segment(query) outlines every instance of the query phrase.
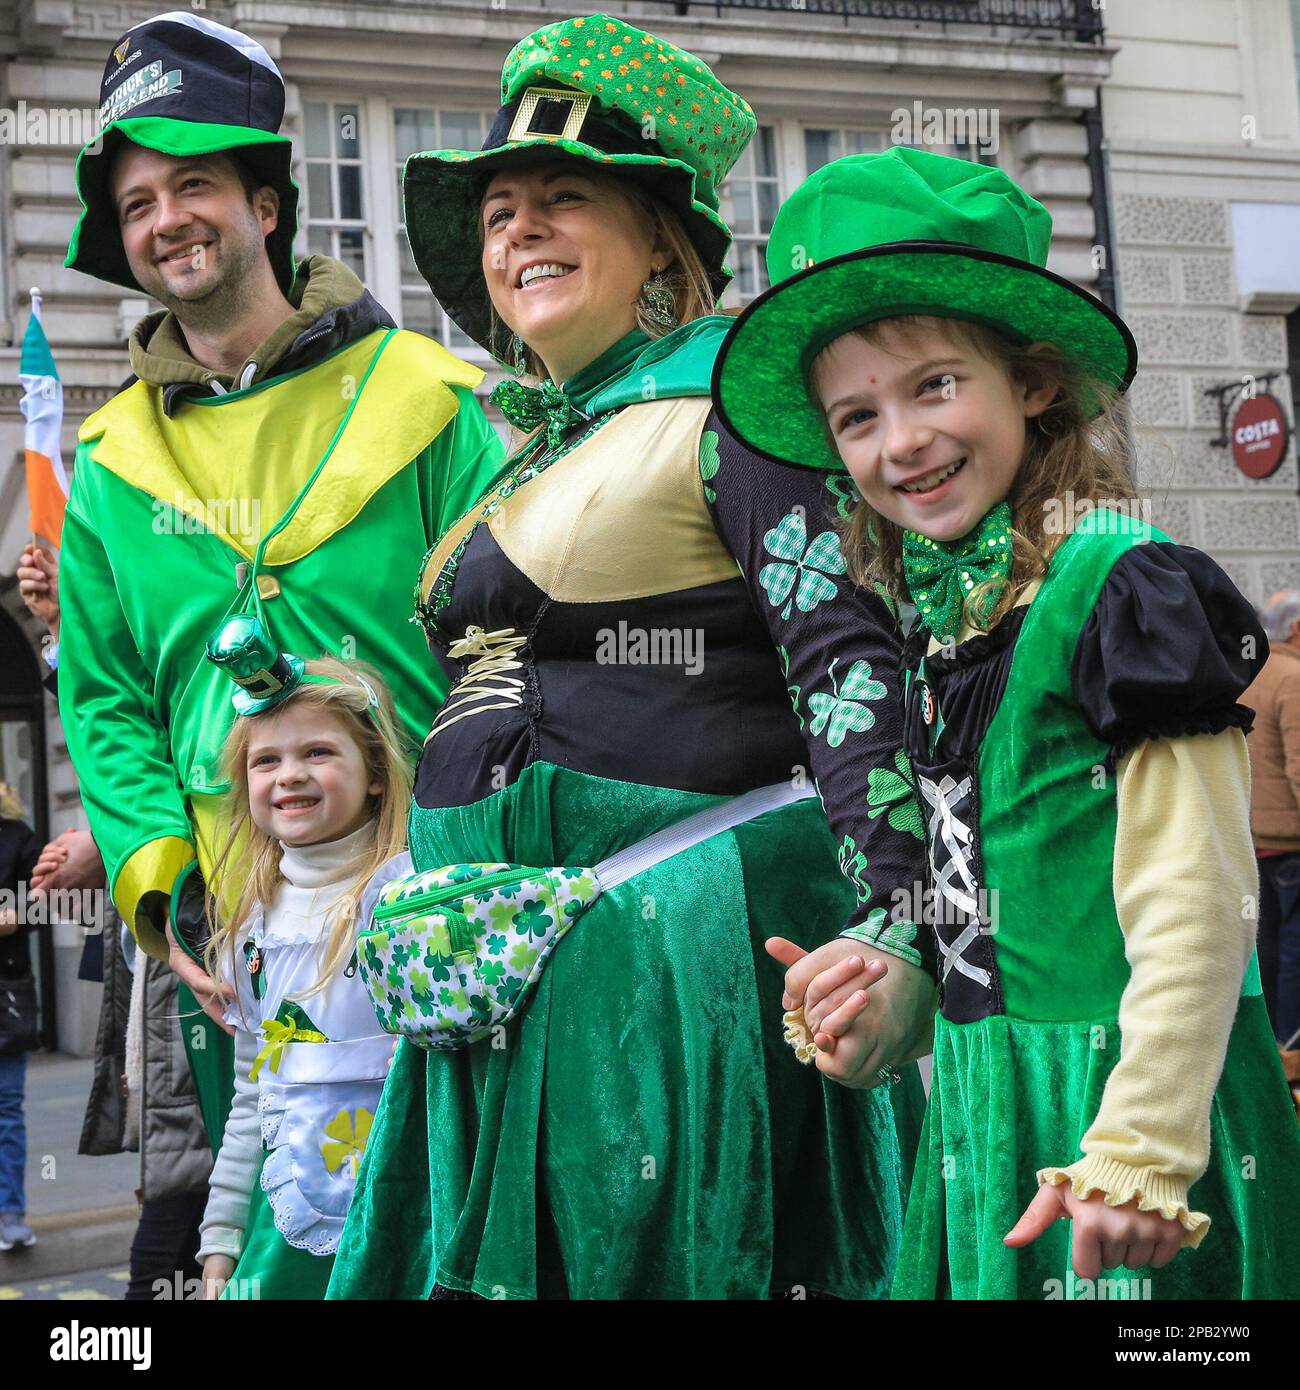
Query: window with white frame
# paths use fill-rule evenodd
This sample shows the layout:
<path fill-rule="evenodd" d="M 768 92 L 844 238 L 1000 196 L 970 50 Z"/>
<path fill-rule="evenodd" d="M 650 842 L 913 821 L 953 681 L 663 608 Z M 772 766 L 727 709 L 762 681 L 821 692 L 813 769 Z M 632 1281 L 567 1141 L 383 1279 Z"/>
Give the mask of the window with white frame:
<path fill-rule="evenodd" d="M 729 259 L 735 277 L 722 300 L 727 307 L 737 307 L 747 303 L 769 286 L 765 257 L 767 242 L 781 199 L 776 130 L 772 125 L 759 125 L 754 138 L 727 176 L 719 191 L 721 216 L 733 232 L 734 240 Z"/>
<path fill-rule="evenodd" d="M 878 130 L 814 127 L 805 127 L 803 131 L 804 177 L 808 176 L 828 163 L 845 156 L 881 152 L 885 146 L 885 132 Z"/>
<path fill-rule="evenodd" d="M 367 277 L 365 251 L 366 221 L 362 174 L 363 154 L 362 112 L 356 102 L 310 101 L 304 103 L 304 141 L 306 189 L 306 233 L 309 253 L 329 255 L 347 264 L 364 281 Z"/>
<path fill-rule="evenodd" d="M 493 113 L 485 109 L 441 107 L 390 101 L 379 95 L 349 99 L 304 100 L 305 228 L 308 251 L 336 256 L 353 268 L 405 328 L 427 334 L 461 356 L 486 363 L 488 357 L 447 318 L 416 268 L 409 248 L 402 210 L 401 175 L 408 156 L 424 149 L 480 149 Z M 719 190 L 720 212 L 736 238 L 728 259 L 735 277 L 722 302 L 731 309 L 747 303 L 769 286 L 765 250 L 779 205 L 810 174 L 836 158 L 886 149 L 894 137 L 888 126 L 862 127 L 818 125 L 785 118 L 763 123 Z M 925 145 L 939 153 L 989 159 L 974 147 Z M 367 265 L 367 233 L 378 252 Z M 392 182 L 373 173 L 391 168 Z"/>
<path fill-rule="evenodd" d="M 735 234 L 729 261 L 735 276 L 722 300 L 725 307 L 736 308 L 749 302 L 770 285 L 766 265 L 767 243 L 778 207 L 804 179 L 829 162 L 850 155 L 881 152 L 894 142 L 889 128 L 808 126 L 792 119 L 758 126 L 757 134 L 720 189 L 721 214 Z M 975 146 L 923 144 L 919 140 L 914 144 L 941 154 L 993 162 Z"/>
<path fill-rule="evenodd" d="M 478 150 L 482 145 L 492 113 L 484 111 L 440 109 L 429 107 L 394 106 L 392 113 L 397 187 L 397 211 L 396 246 L 400 275 L 401 320 L 403 327 L 428 335 L 463 357 L 485 355 L 444 313 L 416 268 L 406 233 L 401 192 L 402 171 L 408 156 L 421 151 L 435 149 Z"/>

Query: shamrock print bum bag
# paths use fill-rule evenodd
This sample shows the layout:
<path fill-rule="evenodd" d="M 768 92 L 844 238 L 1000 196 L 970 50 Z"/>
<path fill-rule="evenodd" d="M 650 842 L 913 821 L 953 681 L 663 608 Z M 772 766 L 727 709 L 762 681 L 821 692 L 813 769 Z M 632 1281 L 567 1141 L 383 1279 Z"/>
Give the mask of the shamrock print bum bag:
<path fill-rule="evenodd" d="M 591 868 L 537 868 L 497 863 L 458 864 L 396 878 L 380 892 L 369 928 L 359 933 L 354 962 L 369 990 L 381 1027 L 429 1050 L 455 1050 L 479 1041 L 522 1010 L 550 955 L 581 914 L 604 892 L 713 836 L 783 806 L 815 795 L 813 788 L 781 783 L 752 791 L 686 818 L 624 849 Z"/>

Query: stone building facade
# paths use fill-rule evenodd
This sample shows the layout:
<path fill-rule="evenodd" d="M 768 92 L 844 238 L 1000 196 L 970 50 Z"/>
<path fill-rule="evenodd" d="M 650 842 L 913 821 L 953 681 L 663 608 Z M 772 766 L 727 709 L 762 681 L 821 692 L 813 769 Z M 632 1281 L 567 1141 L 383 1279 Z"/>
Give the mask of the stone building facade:
<path fill-rule="evenodd" d="M 1155 518 L 1221 557 L 1252 595 L 1300 576 L 1295 457 L 1273 479 L 1251 484 L 1211 447 L 1203 385 L 1286 362 L 1285 302 L 1260 296 L 1243 308 L 1233 234 L 1239 204 L 1300 204 L 1300 155 L 1289 0 L 927 0 L 606 0 L 600 8 L 661 33 L 701 56 L 755 107 L 760 133 L 724 188 L 724 212 L 737 234 L 731 306 L 764 288 L 763 244 L 780 201 L 825 160 L 902 140 L 1001 165 L 1054 212 L 1053 270 L 1121 301 L 1148 359 L 1135 389 L 1146 478 L 1162 497 Z M 278 62 L 288 85 L 287 130 L 293 135 L 304 208 L 298 247 L 347 259 L 404 326 L 430 333 L 469 358 L 479 354 L 448 323 L 415 272 L 403 237 L 399 191 L 401 161 L 416 148 L 479 145 L 495 107 L 501 59 L 520 36 L 573 10 L 568 0 L 175 0 L 258 38 Z M 123 338 L 149 305 L 61 266 L 77 208 L 72 175 L 79 132 L 51 119 L 40 138 L 0 140 L 0 656 L 13 652 L 0 676 L 0 778 L 17 782 L 44 831 L 82 820 L 54 704 L 36 692 L 40 631 L 23 610 L 12 575 L 26 532 L 17 359 L 30 286 L 38 286 L 65 393 L 64 460 L 72 461 L 77 426 L 128 374 Z M 0 5 L 0 112 L 93 110 L 104 58 L 128 27 L 167 7 L 163 0 L 12 0 Z M 1153 442 L 1163 433 L 1176 443 L 1174 463 L 1161 474 Z M 1233 141 L 1240 115 L 1259 113 L 1254 142 Z"/>
<path fill-rule="evenodd" d="M 1300 507 L 1294 434 L 1281 467 L 1269 478 L 1248 478 L 1234 465 L 1230 450 L 1213 442 L 1220 434 L 1220 405 L 1206 390 L 1283 372 L 1267 386 L 1294 421 L 1291 374 L 1300 369 L 1300 110 L 1296 55 L 1300 40 L 1300 4 L 1293 0 L 1111 0 L 1106 9 L 1107 41 L 1117 50 L 1103 94 L 1122 311 L 1135 332 L 1143 363 L 1132 392 L 1139 453 L 1139 484 L 1150 492 L 1156 524 L 1211 553 L 1257 604 L 1283 587 L 1300 587 Z"/>

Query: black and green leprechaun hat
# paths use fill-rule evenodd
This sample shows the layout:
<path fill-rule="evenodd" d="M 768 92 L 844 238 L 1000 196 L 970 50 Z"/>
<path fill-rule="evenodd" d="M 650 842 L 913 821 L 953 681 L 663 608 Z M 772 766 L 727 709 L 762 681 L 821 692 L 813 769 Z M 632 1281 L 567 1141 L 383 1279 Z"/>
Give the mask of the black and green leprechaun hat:
<path fill-rule="evenodd" d="M 1124 392 L 1133 377 L 1138 359 L 1133 336 L 1120 318 L 1100 300 L 1046 267 L 1052 226 L 1050 213 L 999 169 L 958 158 L 897 146 L 880 153 L 843 157 L 817 171 L 787 200 L 775 219 L 766 255 L 772 287 L 749 304 L 730 330 L 714 367 L 712 390 L 722 421 L 745 444 L 766 456 L 832 472 L 844 467 L 828 438 L 821 409 L 808 379 L 813 361 L 828 344 L 859 325 L 901 315 L 931 315 L 987 324 L 1019 342 L 1051 342 L 1105 387 Z"/>
<path fill-rule="evenodd" d="M 502 103 L 480 151 L 442 150 L 413 154 L 405 165 L 403 184 L 407 231 L 417 267 L 450 317 L 475 341 L 504 360 L 506 344 L 491 341 L 490 302 L 481 267 L 480 201 L 487 181 L 499 168 L 538 161 L 539 155 L 571 156 L 633 180 L 678 214 L 709 275 L 715 294 L 720 294 L 731 277 L 724 265 L 732 235 L 719 213 L 718 187 L 754 134 L 756 122 L 748 103 L 724 86 L 704 62 L 675 45 L 610 16 L 600 14 L 559 20 L 528 35 L 506 56 L 501 83 Z"/>
<path fill-rule="evenodd" d="M 191 13 L 174 11 L 145 21 L 128 31 L 110 53 L 101 84 L 100 138 L 82 149 L 76 164 L 76 183 L 83 210 L 72 236 L 64 265 L 143 294 L 128 266 L 109 180 L 114 158 L 125 140 L 176 158 L 221 153 L 237 156 L 280 196 L 278 224 L 266 241 L 270 262 L 286 294 L 293 280 L 292 244 L 297 228 L 298 189 L 291 177 L 291 140 L 278 132 L 285 107 L 285 84 L 274 62 L 259 43 L 232 29 Z"/>

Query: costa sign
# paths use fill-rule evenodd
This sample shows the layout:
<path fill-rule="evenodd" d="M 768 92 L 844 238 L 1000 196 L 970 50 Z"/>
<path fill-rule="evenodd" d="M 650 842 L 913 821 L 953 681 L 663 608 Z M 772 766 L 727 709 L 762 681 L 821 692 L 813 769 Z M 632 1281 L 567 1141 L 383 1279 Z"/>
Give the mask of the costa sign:
<path fill-rule="evenodd" d="M 1233 458 L 1239 469 L 1249 477 L 1262 478 L 1270 476 L 1279 468 L 1286 451 L 1289 435 L 1287 418 L 1279 401 L 1270 394 L 1261 394 L 1242 402 L 1233 420 L 1230 433 Z"/>

